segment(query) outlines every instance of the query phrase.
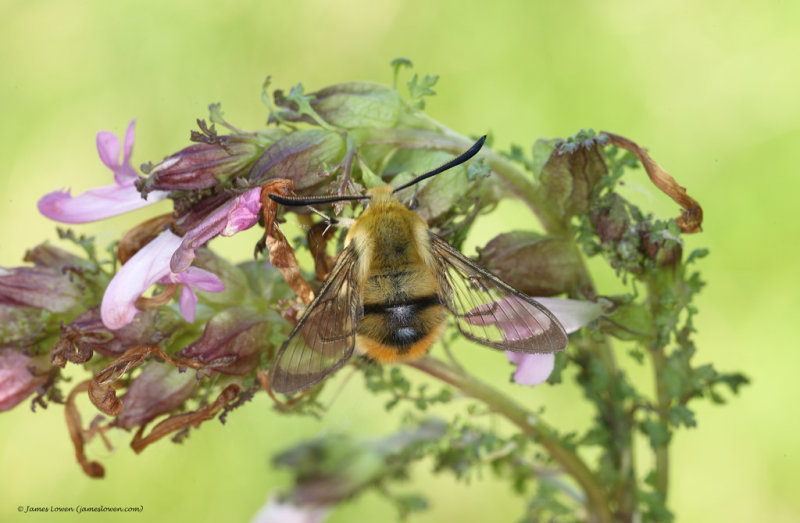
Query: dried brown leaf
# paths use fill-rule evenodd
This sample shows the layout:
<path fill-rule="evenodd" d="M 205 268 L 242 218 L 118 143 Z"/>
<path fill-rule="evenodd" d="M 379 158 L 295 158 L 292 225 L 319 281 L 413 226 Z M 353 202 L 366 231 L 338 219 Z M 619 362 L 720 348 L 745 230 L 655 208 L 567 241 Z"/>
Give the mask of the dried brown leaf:
<path fill-rule="evenodd" d="M 104 469 L 102 465 L 95 461 L 89 461 L 85 454 L 84 446 L 88 441 L 87 433 L 81 428 L 81 418 L 75 403 L 76 398 L 78 394 L 88 390 L 91 382 L 88 380 L 77 385 L 69 394 L 65 407 L 65 417 L 69 434 L 75 450 L 76 459 L 84 471 L 89 477 L 96 478 L 100 478 L 104 477 Z"/>

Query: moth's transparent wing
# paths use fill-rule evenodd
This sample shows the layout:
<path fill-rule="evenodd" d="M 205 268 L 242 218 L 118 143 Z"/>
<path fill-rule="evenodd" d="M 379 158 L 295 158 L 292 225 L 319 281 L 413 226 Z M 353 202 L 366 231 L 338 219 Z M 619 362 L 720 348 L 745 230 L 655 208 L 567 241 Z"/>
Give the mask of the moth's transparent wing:
<path fill-rule="evenodd" d="M 363 314 L 359 285 L 356 276 L 356 255 L 352 247 L 348 247 L 340 255 L 316 297 L 303 314 L 278 353 L 270 371 L 270 385 L 273 391 L 288 394 L 310 387 L 346 363 L 353 353 L 356 327 Z"/>
<path fill-rule="evenodd" d="M 437 236 L 430 234 L 434 258 L 440 266 L 439 274 L 441 290 L 440 298 L 455 317 L 459 329 L 464 336 L 479 343 L 499 349 L 529 353 L 551 353 L 563 350 L 567 344 L 567 334 L 557 318 L 545 307 L 530 297 L 518 291 L 478 265 Z"/>

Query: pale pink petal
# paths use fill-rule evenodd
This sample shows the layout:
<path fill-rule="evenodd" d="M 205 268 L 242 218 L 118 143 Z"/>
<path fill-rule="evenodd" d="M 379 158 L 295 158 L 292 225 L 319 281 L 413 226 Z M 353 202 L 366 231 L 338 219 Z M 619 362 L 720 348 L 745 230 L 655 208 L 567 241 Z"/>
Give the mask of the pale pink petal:
<path fill-rule="evenodd" d="M 574 332 L 601 316 L 603 312 L 601 305 L 593 302 L 569 299 L 551 298 L 542 298 L 538 297 L 534 299 L 552 312 L 562 325 L 567 333 Z M 518 366 L 514 374 L 514 381 L 520 384 L 532 386 L 545 382 L 554 369 L 555 354 L 534 354 L 506 351 L 506 355 L 510 362 Z"/>
<path fill-rule="evenodd" d="M 101 306 L 101 318 L 106 327 L 113 330 L 121 328 L 131 322 L 139 310 L 134 306 L 135 301 L 154 283 L 169 275 L 169 260 L 182 241 L 180 237 L 167 230 L 163 232 L 141 249 L 123 265 L 110 282 L 104 294 Z"/>
<path fill-rule="evenodd" d="M 553 353 L 545 354 L 530 354 L 514 353 L 507 350 L 506 354 L 512 361 L 512 355 L 517 357 L 518 365 L 514 373 L 514 381 L 522 385 L 533 386 L 545 382 L 554 369 L 555 356 Z"/>
<path fill-rule="evenodd" d="M 183 272 L 179 273 L 170 273 L 160 280 L 161 283 L 182 283 L 183 285 L 179 298 L 179 302 L 181 313 L 185 320 L 190 323 L 194 322 L 196 306 L 198 299 L 194 291 L 193 287 L 208 292 L 219 292 L 224 291 L 225 287 L 221 280 L 214 274 L 209 271 L 195 267 L 190 267 Z"/>
<path fill-rule="evenodd" d="M 560 322 L 568 334 L 576 331 L 602 315 L 603 311 L 602 306 L 597 303 L 588 301 L 556 298 L 542 298 L 538 297 L 534 299 L 544 306 L 552 312 Z"/>
<path fill-rule="evenodd" d="M 203 291 L 210 292 L 220 292 L 224 290 L 225 286 L 219 278 L 212 272 L 196 267 L 190 267 L 185 271 L 176 275 L 179 281 Z"/>
<path fill-rule="evenodd" d="M 255 188 L 243 194 L 235 199 L 233 208 L 229 211 L 225 227 L 220 234 L 223 236 L 231 236 L 236 233 L 254 226 L 258 222 L 261 205 L 260 199 L 261 193 L 261 188 Z"/>
<path fill-rule="evenodd" d="M 119 161 L 120 145 L 119 140 L 116 135 L 108 131 L 99 131 L 96 136 L 96 142 L 98 153 L 102 162 L 110 169 L 115 172 L 119 165 Z"/>
<path fill-rule="evenodd" d="M 44 196 L 38 202 L 39 211 L 48 218 L 64 223 L 85 223 L 99 220 L 114 216 L 150 205 L 163 199 L 169 194 L 165 191 L 154 191 L 148 194 L 146 201 L 131 182 L 130 184 L 105 186 L 91 189 L 77 196 L 71 196 L 70 191 L 55 191 Z"/>
<path fill-rule="evenodd" d="M 124 141 L 124 148 L 123 152 L 122 165 L 128 165 L 130 160 L 134 143 L 135 136 L 134 127 L 136 119 L 132 119 L 127 128 Z"/>
<path fill-rule="evenodd" d="M 526 353 L 511 351 L 504 351 L 509 361 L 514 364 L 520 364 L 525 359 Z"/>
<path fill-rule="evenodd" d="M 42 384 L 47 380 L 47 376 L 34 376 L 29 369 L 34 366 L 32 358 L 15 349 L 9 348 L 0 348 L 0 411 L 9 410 L 21 402 L 30 395 Z"/>
<path fill-rule="evenodd" d="M 179 303 L 181 314 L 185 321 L 189 323 L 194 323 L 196 311 L 196 307 L 198 300 L 196 293 L 193 290 L 190 285 L 184 284 L 181 291 L 179 299 Z"/>
<path fill-rule="evenodd" d="M 260 201 L 258 197 L 261 188 L 255 188 L 221 205 L 211 213 L 196 226 L 187 232 L 180 247 L 173 256 L 171 262 L 171 270 L 176 273 L 180 273 L 188 268 L 194 259 L 196 250 L 203 245 L 218 235 L 230 236 L 240 231 L 251 227 L 258 222 L 258 212 L 260 208 Z"/>

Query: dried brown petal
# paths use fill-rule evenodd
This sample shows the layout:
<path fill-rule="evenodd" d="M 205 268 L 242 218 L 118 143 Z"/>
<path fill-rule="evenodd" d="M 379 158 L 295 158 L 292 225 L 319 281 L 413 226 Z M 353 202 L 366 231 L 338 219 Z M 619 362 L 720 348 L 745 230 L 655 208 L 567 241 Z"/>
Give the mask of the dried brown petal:
<path fill-rule="evenodd" d="M 78 394 L 89 389 L 90 381 L 88 380 L 77 385 L 69 394 L 65 407 L 65 417 L 69 434 L 75 450 L 76 459 L 84 471 L 89 477 L 98 478 L 104 477 L 104 469 L 102 465 L 95 461 L 90 461 L 86 458 L 84 447 L 88 440 L 83 429 L 80 414 L 75 403 Z"/>
<path fill-rule="evenodd" d="M 172 433 L 191 427 L 197 427 L 203 422 L 211 419 L 230 402 L 234 401 L 241 391 L 238 385 L 230 384 L 222 391 L 212 404 L 203 406 L 195 411 L 174 415 L 158 423 L 147 436 L 141 436 L 144 432 L 144 426 L 140 427 L 130 445 L 136 453 L 142 452 L 147 446 Z"/>
<path fill-rule="evenodd" d="M 313 300 L 314 296 L 314 292 L 302 276 L 293 249 L 283 234 L 276 228 L 273 236 L 268 235 L 266 238 L 266 243 L 269 253 L 270 263 L 279 270 L 289 286 L 302 301 L 308 306 Z"/>
<path fill-rule="evenodd" d="M 328 223 L 323 221 L 315 224 L 309 228 L 307 235 L 308 246 L 315 263 L 315 272 L 317 279 L 324 282 L 334 265 L 335 261 L 335 257 L 328 255 L 326 249 L 328 241 L 335 236 L 336 229 Z"/>
<path fill-rule="evenodd" d="M 633 141 L 621 136 L 612 133 L 604 132 L 609 138 L 609 143 L 634 153 L 643 165 L 651 181 L 661 190 L 681 206 L 684 210 L 681 215 L 676 221 L 681 231 L 685 233 L 691 233 L 700 232 L 703 218 L 702 209 L 698 202 L 689 196 L 685 188 L 681 186 L 649 156 L 646 151 Z"/>
<path fill-rule="evenodd" d="M 273 233 L 274 226 L 278 208 L 278 204 L 269 197 L 270 194 L 281 196 L 290 196 L 294 190 L 294 184 L 292 180 L 286 179 L 278 179 L 270 181 L 262 186 L 261 195 L 262 212 L 264 223 L 265 234 L 269 235 Z"/>

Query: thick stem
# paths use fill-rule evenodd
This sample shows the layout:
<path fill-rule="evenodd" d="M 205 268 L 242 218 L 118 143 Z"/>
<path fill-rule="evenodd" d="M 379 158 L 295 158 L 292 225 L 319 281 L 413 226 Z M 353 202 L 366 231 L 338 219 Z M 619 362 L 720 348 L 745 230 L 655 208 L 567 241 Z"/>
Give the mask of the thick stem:
<path fill-rule="evenodd" d="M 669 421 L 668 416 L 670 401 L 663 378 L 663 371 L 666 365 L 666 356 L 663 347 L 658 347 L 652 351 L 654 376 L 655 380 L 659 415 L 662 424 L 667 425 Z M 655 486 L 658 491 L 662 493 L 665 503 L 667 498 L 669 479 L 669 455 L 667 443 L 659 446 L 655 450 L 655 469 L 656 475 L 655 482 Z"/>
<path fill-rule="evenodd" d="M 407 364 L 455 387 L 465 394 L 482 401 L 488 406 L 508 419 L 526 434 L 535 438 L 564 469 L 568 473 L 576 480 L 586 494 L 588 519 L 597 522 L 610 522 L 612 519 L 605 492 L 590 470 L 579 456 L 562 445 L 550 427 L 540 419 L 508 397 L 485 383 L 478 380 L 472 376 L 431 357 L 426 357 Z"/>

